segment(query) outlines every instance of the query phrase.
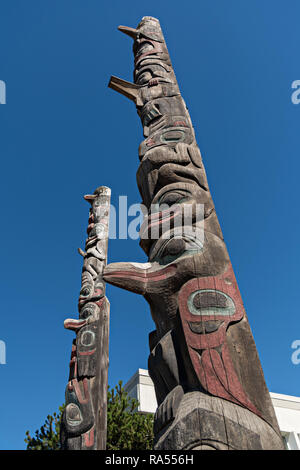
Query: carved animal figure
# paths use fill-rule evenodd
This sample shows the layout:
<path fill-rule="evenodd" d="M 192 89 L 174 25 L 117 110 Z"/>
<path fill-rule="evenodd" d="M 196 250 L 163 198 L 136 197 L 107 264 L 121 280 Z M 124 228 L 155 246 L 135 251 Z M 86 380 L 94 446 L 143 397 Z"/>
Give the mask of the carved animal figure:
<path fill-rule="evenodd" d="M 136 28 L 120 26 L 119 30 L 133 38 L 134 64 L 134 84 L 112 76 L 109 86 L 134 101 L 141 120 L 145 139 L 139 147 L 140 165 L 137 172 L 137 181 L 143 203 L 150 210 L 141 228 L 141 246 L 149 258 L 149 263 L 111 263 L 104 270 L 104 281 L 144 296 L 149 305 L 156 328 L 150 335 L 149 373 L 154 383 L 158 404 L 154 425 L 156 449 L 283 449 L 282 440 L 250 328 L 216 214 L 199 149 L 197 145 L 190 117 L 179 90 L 159 21 L 152 17 L 144 17 Z M 187 221 L 183 215 L 186 209 L 190 215 Z"/>

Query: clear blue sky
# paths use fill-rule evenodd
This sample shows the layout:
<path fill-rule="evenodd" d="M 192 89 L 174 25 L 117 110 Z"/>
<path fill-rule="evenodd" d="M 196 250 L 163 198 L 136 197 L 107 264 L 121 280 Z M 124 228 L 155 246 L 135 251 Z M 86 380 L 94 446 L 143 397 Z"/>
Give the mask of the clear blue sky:
<path fill-rule="evenodd" d="M 88 205 L 81 196 L 101 185 L 111 186 L 113 203 L 117 205 L 119 195 L 127 195 L 129 204 L 140 202 L 135 176 L 138 165 L 138 146 L 142 138 L 142 129 L 133 103 L 106 87 L 111 74 L 132 80 L 133 61 L 131 40 L 117 31 L 117 25 L 136 26 L 142 16 L 151 15 L 160 19 L 180 87 L 190 112 L 206 168 L 212 194 L 255 339 L 269 389 L 274 392 L 300 395 L 299 378 L 300 367 L 291 362 L 291 342 L 300 338 L 299 317 L 299 170 L 299 139 L 300 107 L 291 103 L 291 83 L 300 78 L 299 29 L 300 1 L 242 0 L 147 1 L 141 0 L 103 2 L 96 0 L 2 0 L 0 8 L 0 79 L 7 83 L 7 105 L 0 105 L 1 197 L 1 317 L 0 338 L 7 344 L 7 365 L 0 365 L 0 449 L 23 449 L 26 429 L 32 432 L 42 425 L 47 414 L 52 413 L 63 403 L 73 334 L 63 329 L 63 319 L 76 315 L 82 259 L 76 252 L 78 246 L 83 247 L 87 228 Z M 147 302 L 137 295 L 108 286 L 107 292 L 111 305 L 110 360 L 109 383 L 114 386 L 121 378 L 125 383 L 138 368 L 147 368 L 148 334 L 153 328 Z M 136 240 L 112 240 L 109 245 L 109 261 L 147 261 Z"/>

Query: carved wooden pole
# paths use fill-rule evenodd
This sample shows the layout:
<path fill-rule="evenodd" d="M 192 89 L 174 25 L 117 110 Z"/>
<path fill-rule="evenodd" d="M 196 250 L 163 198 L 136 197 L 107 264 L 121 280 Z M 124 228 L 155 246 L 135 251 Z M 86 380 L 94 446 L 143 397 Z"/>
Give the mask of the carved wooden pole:
<path fill-rule="evenodd" d="M 112 263 L 105 268 L 104 279 L 110 283 L 143 295 L 150 305 L 151 313 L 157 329 L 150 334 L 149 372 L 154 383 L 158 404 L 154 425 L 155 449 L 283 449 L 283 444 L 268 390 L 266 386 L 257 352 L 209 189 L 203 164 L 188 111 L 180 93 L 158 19 L 145 16 L 136 28 L 120 26 L 119 30 L 130 36 L 134 40 L 133 49 L 135 59 L 134 84 L 112 76 L 109 86 L 134 101 L 142 122 L 145 140 L 139 146 L 140 165 L 137 174 L 137 180 L 143 203 L 149 210 L 141 229 L 141 246 L 149 258 L 149 263 Z M 184 211 L 190 214 L 189 219 L 184 217 Z"/>
<path fill-rule="evenodd" d="M 65 328 L 72 330 L 76 333 L 76 338 L 73 342 L 70 366 L 70 373 L 69 380 L 66 390 L 66 407 L 63 415 L 61 429 L 61 440 L 62 448 L 68 450 L 102 450 L 106 449 L 107 421 L 108 355 L 109 337 L 109 303 L 105 295 L 105 283 L 102 276 L 105 264 L 106 266 L 109 225 L 110 189 L 106 187 L 98 187 L 92 195 L 83 196 L 91 204 L 85 251 L 79 249 L 79 253 L 83 256 L 82 282 L 78 304 L 79 314 L 79 319 L 67 319 L 64 323 Z"/>

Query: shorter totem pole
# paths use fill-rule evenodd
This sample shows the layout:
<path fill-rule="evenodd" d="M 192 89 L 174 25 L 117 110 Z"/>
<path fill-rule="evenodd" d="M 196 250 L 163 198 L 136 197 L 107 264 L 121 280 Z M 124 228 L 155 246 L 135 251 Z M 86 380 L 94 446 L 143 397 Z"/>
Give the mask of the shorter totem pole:
<path fill-rule="evenodd" d="M 109 303 L 105 295 L 105 284 L 102 275 L 106 263 L 108 238 L 110 199 L 110 189 L 106 187 L 98 187 L 92 195 L 83 196 L 91 204 L 85 251 L 79 249 L 79 253 L 83 256 L 84 260 L 82 272 L 82 281 L 78 305 L 79 319 L 68 319 L 63 323 L 66 329 L 73 330 L 76 334 L 76 339 L 73 340 L 70 367 L 69 381 L 66 390 L 66 407 L 63 414 L 61 428 L 61 445 L 63 450 L 104 450 L 106 446 L 106 430 L 108 371 L 109 314 Z"/>

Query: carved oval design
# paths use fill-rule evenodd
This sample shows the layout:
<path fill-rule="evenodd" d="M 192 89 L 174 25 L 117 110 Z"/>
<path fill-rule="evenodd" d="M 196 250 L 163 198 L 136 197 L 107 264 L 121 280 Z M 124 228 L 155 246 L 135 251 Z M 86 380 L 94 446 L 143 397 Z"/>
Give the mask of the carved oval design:
<path fill-rule="evenodd" d="M 174 130 L 168 130 L 161 135 L 160 140 L 164 143 L 175 142 L 179 142 L 185 139 L 185 133 L 184 131 Z"/>
<path fill-rule="evenodd" d="M 216 315 L 221 316 L 230 316 L 234 315 L 236 310 L 234 302 L 228 295 L 223 292 L 217 290 L 211 289 L 204 289 L 202 290 L 198 290 L 194 292 L 189 296 L 188 301 L 188 306 L 189 310 L 193 315 L 206 316 Z"/>
<path fill-rule="evenodd" d="M 81 412 L 78 406 L 74 403 L 69 403 L 66 408 L 66 417 L 67 423 L 71 426 L 78 426 L 82 421 L 83 420 Z"/>
<path fill-rule="evenodd" d="M 87 347 L 93 345 L 95 342 L 95 333 L 89 330 L 87 330 L 83 332 L 81 336 L 81 340 L 80 341 L 82 346 L 86 346 Z"/>

